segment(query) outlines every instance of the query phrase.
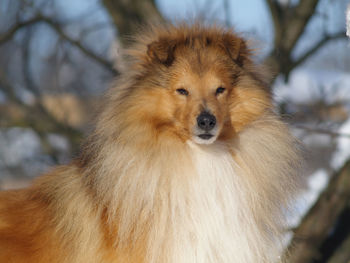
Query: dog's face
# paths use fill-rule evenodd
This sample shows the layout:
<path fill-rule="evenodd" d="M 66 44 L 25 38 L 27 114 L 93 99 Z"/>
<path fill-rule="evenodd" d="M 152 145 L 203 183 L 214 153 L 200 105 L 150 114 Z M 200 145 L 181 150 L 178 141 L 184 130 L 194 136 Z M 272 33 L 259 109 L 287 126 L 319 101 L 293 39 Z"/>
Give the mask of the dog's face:
<path fill-rule="evenodd" d="M 269 95 L 256 81 L 252 75 L 245 67 L 245 63 L 252 65 L 248 56 L 249 54 L 244 41 L 232 34 L 226 33 L 204 32 L 180 36 L 169 36 L 154 42 L 148 45 L 147 55 L 148 77 L 141 79 L 148 88 L 144 89 L 146 96 L 142 100 L 147 103 L 147 111 L 151 117 L 151 121 L 160 132 L 170 131 L 184 140 L 191 140 L 199 144 L 210 144 L 218 140 L 230 139 L 271 106 Z"/>
<path fill-rule="evenodd" d="M 232 85 L 230 75 L 224 68 L 224 64 L 222 60 L 209 56 L 210 49 L 204 49 L 202 54 L 194 53 L 188 50 L 184 51 L 184 55 L 173 63 L 172 73 L 169 84 L 169 94 L 175 106 L 174 113 L 174 117 L 180 130 L 190 139 L 199 144 L 209 144 L 215 141 L 219 136 L 224 126 L 225 121 L 229 123 L 229 97 L 232 91 Z"/>

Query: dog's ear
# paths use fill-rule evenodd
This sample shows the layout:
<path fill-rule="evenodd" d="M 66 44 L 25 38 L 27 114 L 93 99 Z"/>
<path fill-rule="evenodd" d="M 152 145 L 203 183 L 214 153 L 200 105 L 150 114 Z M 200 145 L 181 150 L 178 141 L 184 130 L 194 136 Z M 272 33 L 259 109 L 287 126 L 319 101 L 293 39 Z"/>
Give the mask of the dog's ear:
<path fill-rule="evenodd" d="M 166 39 L 160 39 L 160 40 L 153 42 L 147 46 L 147 53 L 150 58 L 154 61 L 158 62 L 165 65 L 166 66 L 170 66 L 173 62 L 175 58 L 174 53 L 176 45 L 175 41 L 170 40 Z"/>
<path fill-rule="evenodd" d="M 231 34 L 224 34 L 222 39 L 222 43 L 225 50 L 233 61 L 239 66 L 242 67 L 244 63 L 244 60 L 248 57 L 249 53 L 247 46 L 244 40 Z"/>

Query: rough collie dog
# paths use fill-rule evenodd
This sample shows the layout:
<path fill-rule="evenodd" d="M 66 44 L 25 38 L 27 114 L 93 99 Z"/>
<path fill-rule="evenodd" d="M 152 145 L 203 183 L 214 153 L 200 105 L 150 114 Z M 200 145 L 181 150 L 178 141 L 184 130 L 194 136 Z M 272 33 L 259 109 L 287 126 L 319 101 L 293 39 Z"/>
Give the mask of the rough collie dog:
<path fill-rule="evenodd" d="M 141 34 L 135 44 L 127 52 L 128 62 L 116 86 L 109 91 L 94 133 L 87 141 L 80 157 L 68 165 L 59 167 L 39 179 L 28 189 L 2 192 L 0 196 L 0 262 L 52 263 L 99 262 L 138 263 L 269 263 L 280 261 L 281 243 L 285 228 L 285 216 L 289 202 L 296 191 L 298 178 L 295 171 L 299 161 L 296 142 L 275 113 L 264 75 L 254 63 L 245 41 L 234 33 L 216 26 L 209 27 L 198 25 L 157 27 Z"/>

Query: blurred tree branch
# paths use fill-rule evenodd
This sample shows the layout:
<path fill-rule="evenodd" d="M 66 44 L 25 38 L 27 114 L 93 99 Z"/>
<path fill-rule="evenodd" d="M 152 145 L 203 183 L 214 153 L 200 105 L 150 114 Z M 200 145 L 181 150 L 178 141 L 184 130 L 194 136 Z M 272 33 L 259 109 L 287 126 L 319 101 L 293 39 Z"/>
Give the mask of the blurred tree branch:
<path fill-rule="evenodd" d="M 23 22 L 19 22 L 17 23 L 5 32 L 0 34 L 0 45 L 12 39 L 12 38 L 18 30 L 19 30 L 25 27 L 35 24 L 39 22 L 42 22 L 42 18 L 39 16 L 37 16 L 33 18 Z"/>
<path fill-rule="evenodd" d="M 282 11 L 281 7 L 276 0 L 266 0 L 267 3 L 270 10 L 271 16 L 273 22 L 274 34 L 274 46 L 278 46 L 281 40 L 280 38 L 282 37 L 282 28 L 281 24 L 282 18 Z"/>
<path fill-rule="evenodd" d="M 307 25 L 312 17 L 316 12 L 316 7 L 320 0 L 306 0 L 300 1 L 294 6 L 289 5 L 289 4 L 282 6 L 280 2 L 276 0 L 266 0 L 268 6 L 271 14 L 274 28 L 274 48 L 265 61 L 272 69 L 275 74 L 281 73 L 288 79 L 289 74 L 294 68 L 298 66 L 315 53 L 322 47 L 331 40 L 338 39 L 346 37 L 345 31 L 334 34 L 327 34 L 317 43 L 299 58 L 295 59 L 292 58 L 292 52 L 303 34 Z"/>
<path fill-rule="evenodd" d="M 30 68 L 30 60 L 31 56 L 30 51 L 31 37 L 32 33 L 31 28 L 26 32 L 23 43 L 24 46 L 23 51 L 23 59 L 22 68 L 24 79 L 26 83 L 27 88 L 36 96 L 40 96 L 40 92 L 38 88 L 35 84 L 33 80 Z"/>
<path fill-rule="evenodd" d="M 310 49 L 304 53 L 301 57 L 291 63 L 290 68 L 291 68 L 289 71 L 294 68 L 300 65 L 301 64 L 316 52 L 331 40 L 334 40 L 343 38 L 347 37 L 346 36 L 345 30 L 341 32 L 329 35 L 325 35 L 321 40 Z"/>
<path fill-rule="evenodd" d="M 0 35 L 0 45 L 12 39 L 12 38 L 17 31 L 25 27 L 33 25 L 39 23 L 44 23 L 48 25 L 63 39 L 78 49 L 87 56 L 102 66 L 107 70 L 115 75 L 119 74 L 111 62 L 96 54 L 92 51 L 87 48 L 79 41 L 74 39 L 65 33 L 60 23 L 56 21 L 51 18 L 38 13 L 34 18 L 22 22 L 18 22 L 8 30 Z"/>
<path fill-rule="evenodd" d="M 43 22 L 44 22 L 49 25 L 54 29 L 59 36 L 77 48 L 88 57 L 92 59 L 101 65 L 106 69 L 115 75 L 119 74 L 118 73 L 114 67 L 112 63 L 106 60 L 100 56 L 95 54 L 95 53 L 85 47 L 84 46 L 80 41 L 76 40 L 75 40 L 66 34 L 65 33 L 59 23 L 47 17 L 43 17 Z"/>
<path fill-rule="evenodd" d="M 154 0 L 102 0 L 103 4 L 110 16 L 118 32 L 119 36 L 129 36 L 134 33 L 138 30 L 140 26 L 147 24 L 151 22 L 159 22 L 164 21 L 164 19 L 157 8 Z M 123 38 L 120 40 L 123 41 Z"/>
<path fill-rule="evenodd" d="M 1 126 L 6 127 L 18 126 L 21 127 L 30 127 L 36 131 L 45 144 L 45 135 L 49 132 L 54 132 L 66 136 L 71 143 L 72 151 L 77 153 L 82 136 L 82 132 L 60 121 L 54 116 L 41 104 L 40 99 L 41 94 L 39 90 L 33 82 L 29 66 L 29 38 L 25 37 L 28 43 L 25 43 L 23 53 L 23 75 L 27 87 L 37 98 L 37 102 L 33 105 L 27 105 L 17 98 L 13 88 L 4 73 L 0 71 L 0 88 L 9 99 L 9 103 L 1 106 L 2 110 L 0 114 L 0 120 Z M 49 26 L 64 40 L 81 51 L 85 55 L 104 67 L 115 75 L 118 73 L 110 62 L 99 56 L 87 48 L 79 41 L 74 39 L 65 33 L 60 23 L 49 17 L 37 13 L 35 17 L 24 21 L 17 22 L 5 32 L 0 34 L 0 45 L 10 41 L 18 31 L 26 27 L 29 27 L 39 23 L 44 23 Z M 48 146 L 47 151 L 52 153 Z M 10 112 L 15 113 L 10 115 Z"/>
<path fill-rule="evenodd" d="M 15 126 L 20 127 L 29 127 L 36 131 L 42 139 L 46 133 L 51 132 L 58 133 L 67 137 L 71 143 L 72 149 L 73 152 L 77 152 L 82 138 L 82 132 L 70 126 L 60 122 L 43 107 L 41 103 L 37 103 L 33 106 L 26 105 L 20 100 L 19 100 L 14 92 L 14 88 L 10 86 L 5 75 L 0 72 L 0 88 L 6 95 L 11 102 L 11 111 L 15 114 L 10 114 L 8 106 L 6 110 L 0 110 L 0 123 L 2 127 L 11 127 Z M 6 105 L 2 105 L 0 108 L 6 108 Z"/>
<path fill-rule="evenodd" d="M 327 187 L 305 217 L 303 219 L 300 225 L 296 228 L 294 236 L 288 251 L 290 263 L 308 263 L 313 261 L 311 260 L 319 257 L 319 249 L 321 245 L 328 237 L 337 220 L 338 217 L 341 213 L 348 205 L 350 198 L 350 161 L 346 161 L 348 162 L 337 172 L 333 175 Z"/>

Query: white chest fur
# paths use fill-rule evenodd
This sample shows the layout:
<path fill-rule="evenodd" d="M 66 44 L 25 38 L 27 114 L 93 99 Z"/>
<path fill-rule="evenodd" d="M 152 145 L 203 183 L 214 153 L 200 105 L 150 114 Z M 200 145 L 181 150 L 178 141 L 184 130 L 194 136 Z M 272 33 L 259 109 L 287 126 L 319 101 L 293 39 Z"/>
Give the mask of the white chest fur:
<path fill-rule="evenodd" d="M 127 167 L 118 169 L 119 173 L 112 173 L 117 175 L 111 197 L 112 203 L 111 207 L 120 207 L 120 216 L 118 244 L 131 239 L 137 241 L 147 235 L 146 262 L 151 263 L 276 263 L 281 250 L 279 244 L 281 220 L 279 209 L 282 205 L 281 200 L 288 190 L 288 179 L 285 165 L 278 166 L 281 162 L 274 160 L 278 157 L 285 158 L 282 151 L 279 155 L 273 146 L 258 145 L 268 136 L 253 141 L 257 137 L 246 136 L 249 140 L 243 141 L 247 147 L 234 149 L 236 155 L 240 157 L 238 166 L 231 153 L 230 145 L 217 142 L 209 145 L 199 145 L 188 141 L 186 148 L 177 149 L 172 147 L 164 148 L 162 152 L 154 151 L 140 158 L 135 154 L 120 154 L 124 159 L 116 164 L 129 163 Z M 110 218 L 115 218 L 114 210 L 111 210 Z M 243 135 L 240 140 L 246 140 Z"/>
<path fill-rule="evenodd" d="M 240 170 L 235 163 L 231 154 L 225 145 L 199 145 L 189 142 L 190 151 L 197 174 L 188 184 L 189 190 L 184 209 L 174 218 L 174 237 L 172 247 L 172 257 L 170 262 L 207 263 L 239 263 L 276 262 L 271 258 L 277 258 L 276 252 L 271 246 L 271 240 L 267 240 L 267 236 L 256 221 L 257 219 L 247 197 L 250 193 L 249 185 L 244 181 L 244 174 L 240 174 Z"/>
<path fill-rule="evenodd" d="M 112 147 L 106 156 L 102 168 L 110 166 L 114 169 L 99 171 L 104 175 L 96 178 L 99 191 L 111 208 L 108 215 L 112 223 L 118 215 L 118 236 L 116 242 L 123 249 L 123 244 L 128 244 L 130 240 L 146 244 L 146 263 L 276 263 L 281 250 L 280 240 L 284 234 L 285 214 L 291 199 L 297 193 L 299 157 L 296 142 L 289 134 L 284 125 L 274 118 L 267 116 L 242 132 L 237 140 L 231 143 L 217 141 L 209 145 L 199 145 L 191 141 L 185 145 L 176 142 L 165 140 L 156 145 L 152 144 L 141 155 L 138 147 Z M 119 207 L 117 216 L 115 207 Z M 110 183 L 106 185 L 106 177 Z"/>

